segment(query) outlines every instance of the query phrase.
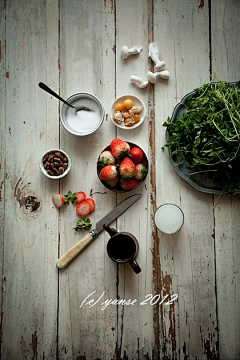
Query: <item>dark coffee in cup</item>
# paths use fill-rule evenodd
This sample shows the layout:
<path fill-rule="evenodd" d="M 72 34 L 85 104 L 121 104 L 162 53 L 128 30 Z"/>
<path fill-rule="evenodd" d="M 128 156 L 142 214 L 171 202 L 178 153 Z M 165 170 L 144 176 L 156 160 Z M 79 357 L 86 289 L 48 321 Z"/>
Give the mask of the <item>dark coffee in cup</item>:
<path fill-rule="evenodd" d="M 135 259 L 138 251 L 138 242 L 136 238 L 132 234 L 125 232 L 118 232 L 114 229 L 105 224 L 103 227 L 108 232 L 111 237 L 108 242 L 107 247 L 107 251 L 110 258 L 117 263 L 126 263 L 128 262 L 131 266 L 133 268 L 134 272 L 138 274 L 141 270 Z"/>
<path fill-rule="evenodd" d="M 135 254 L 136 250 L 135 242 L 127 235 L 120 233 L 121 234 L 117 234 L 109 240 L 107 247 L 108 253 L 110 256 L 112 258 L 119 261 L 125 262 L 127 261 Z"/>

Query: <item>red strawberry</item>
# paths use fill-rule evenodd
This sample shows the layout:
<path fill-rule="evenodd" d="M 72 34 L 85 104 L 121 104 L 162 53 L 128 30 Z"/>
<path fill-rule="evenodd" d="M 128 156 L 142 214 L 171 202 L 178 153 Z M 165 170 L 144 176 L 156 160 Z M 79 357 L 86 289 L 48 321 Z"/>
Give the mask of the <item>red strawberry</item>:
<path fill-rule="evenodd" d="M 115 165 L 108 165 L 101 169 L 99 176 L 100 180 L 109 181 L 109 180 L 113 180 L 117 175 L 117 169 Z"/>
<path fill-rule="evenodd" d="M 117 158 L 118 159 L 123 157 L 129 153 L 130 151 L 130 147 L 128 143 L 118 138 L 116 138 L 111 141 L 110 146 L 113 156 Z"/>
<path fill-rule="evenodd" d="M 75 202 L 77 204 L 81 202 L 86 199 L 86 195 L 85 192 L 81 191 L 79 191 L 75 193 L 75 199 L 76 197 Z"/>
<path fill-rule="evenodd" d="M 133 147 L 130 151 L 130 153 L 132 160 L 136 163 L 140 162 L 141 161 L 143 157 L 143 153 L 141 149 L 137 147 Z"/>
<path fill-rule="evenodd" d="M 138 180 L 133 178 L 134 179 L 129 180 L 121 179 L 121 186 L 124 191 L 130 191 L 137 187 L 137 186 L 142 182 Z"/>
<path fill-rule="evenodd" d="M 91 207 L 90 203 L 86 200 L 85 200 L 81 202 L 76 206 L 76 211 L 79 216 L 85 216 L 91 212 Z"/>
<path fill-rule="evenodd" d="M 92 213 L 95 209 L 95 201 L 91 198 L 86 198 L 86 200 L 90 205 L 90 213 Z"/>
<path fill-rule="evenodd" d="M 115 188 L 119 182 L 120 181 L 120 177 L 118 174 L 113 180 L 107 181 L 106 180 L 107 185 L 111 188 Z"/>
<path fill-rule="evenodd" d="M 108 165 L 115 164 L 116 160 L 112 153 L 110 152 L 112 151 L 105 150 L 107 151 L 103 151 L 100 155 L 98 161 L 99 164 L 104 166 Z"/>
<path fill-rule="evenodd" d="M 52 200 L 55 206 L 59 208 L 64 204 L 64 198 L 61 194 L 57 193 L 54 193 L 52 196 Z"/>
<path fill-rule="evenodd" d="M 120 175 L 123 179 L 128 180 L 132 179 L 135 175 L 135 165 L 132 160 L 128 157 L 125 157 L 122 161 L 119 167 L 119 169 Z"/>
<path fill-rule="evenodd" d="M 144 164 L 140 163 L 136 165 L 135 172 L 135 179 L 140 180 L 144 179 L 146 176 L 148 171 L 146 166 Z"/>

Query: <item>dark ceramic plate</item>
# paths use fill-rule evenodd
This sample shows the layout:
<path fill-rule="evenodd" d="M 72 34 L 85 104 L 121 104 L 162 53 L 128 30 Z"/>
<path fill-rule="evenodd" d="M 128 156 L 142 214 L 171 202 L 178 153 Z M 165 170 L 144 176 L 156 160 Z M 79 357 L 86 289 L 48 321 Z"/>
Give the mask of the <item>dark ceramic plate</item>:
<path fill-rule="evenodd" d="M 137 189 L 145 182 L 147 175 L 146 176 L 142 181 L 141 181 L 139 185 L 132 190 L 128 191 L 125 191 L 121 189 L 119 185 L 113 188 L 110 187 L 106 182 L 99 179 L 104 186 L 110 190 L 115 192 L 122 193 L 128 193 Z M 134 148 L 132 147 L 137 147 L 141 149 L 143 153 L 143 158 L 141 162 L 142 163 L 146 166 L 149 171 L 149 165 L 147 156 L 144 150 L 138 145 L 134 143 L 128 141 L 126 142 L 130 145 L 130 149 Z M 97 170 L 98 178 L 102 167 L 102 166 L 97 163 Z M 108 150 L 111 151 L 110 146 L 106 146 L 101 152 Z"/>
<path fill-rule="evenodd" d="M 183 154 L 179 154 L 178 156 L 173 156 L 170 147 L 169 150 L 169 155 L 171 164 L 174 166 L 175 170 L 178 174 L 180 176 L 190 184 L 196 189 L 202 192 L 206 193 L 217 194 L 221 194 L 222 192 L 220 185 L 216 184 L 216 183 L 209 179 L 204 178 L 201 174 L 190 175 L 194 171 L 188 167 L 188 163 L 185 159 Z M 184 112 L 189 109 L 186 104 L 189 97 L 190 97 L 196 93 L 196 91 L 192 91 L 184 96 L 180 102 L 175 106 L 171 119 L 171 122 L 175 122 L 177 117 L 182 118 Z M 239 182 L 234 184 L 229 184 L 230 187 L 234 185 L 234 191 L 230 193 L 233 195 L 240 194 L 240 178 Z M 166 137 L 167 141 L 170 140 L 170 136 L 167 130 L 166 132 Z M 235 82 L 231 82 L 231 84 L 235 84 Z M 229 195 L 229 193 L 225 193 L 225 195 Z"/>

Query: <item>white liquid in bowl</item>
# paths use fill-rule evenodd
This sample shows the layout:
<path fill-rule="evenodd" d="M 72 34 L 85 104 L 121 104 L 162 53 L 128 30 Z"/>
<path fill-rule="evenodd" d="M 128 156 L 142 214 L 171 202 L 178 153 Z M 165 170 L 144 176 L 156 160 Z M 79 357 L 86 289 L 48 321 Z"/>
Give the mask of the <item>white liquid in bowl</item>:
<path fill-rule="evenodd" d="M 157 209 L 155 213 L 155 218 L 154 216 L 155 223 L 158 229 L 163 232 L 168 234 L 172 234 L 179 230 L 183 224 L 184 218 L 182 210 L 177 206 L 173 204 L 164 204 Z"/>

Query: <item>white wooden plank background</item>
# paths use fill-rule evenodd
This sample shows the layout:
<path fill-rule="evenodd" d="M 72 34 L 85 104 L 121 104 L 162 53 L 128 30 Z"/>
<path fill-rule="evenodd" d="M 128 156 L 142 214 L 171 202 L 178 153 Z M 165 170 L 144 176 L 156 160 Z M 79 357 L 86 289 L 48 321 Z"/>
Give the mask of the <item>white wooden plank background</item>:
<path fill-rule="evenodd" d="M 125 216 L 120 217 L 117 222 L 119 230 L 132 232 L 139 242 L 139 253 L 137 259 L 142 270 L 140 274 L 136 277 L 129 265 L 123 267 L 119 267 L 119 290 L 118 294 L 120 299 L 136 299 L 139 301 L 133 306 L 119 307 L 118 322 L 118 353 L 120 357 L 126 356 L 130 358 L 143 358 L 147 353 L 149 357 L 153 346 L 153 326 L 152 305 L 140 305 L 147 294 L 152 293 L 151 244 L 151 227 L 149 226 L 150 208 L 150 195 L 151 189 L 149 179 L 141 190 L 142 197 L 136 205 L 135 211 L 131 211 Z M 116 2 L 116 95 L 131 94 L 138 96 L 147 104 L 149 88 L 140 89 L 130 83 L 130 75 L 136 75 L 145 78 L 148 68 L 148 22 L 148 2 L 135 0 L 130 2 L 129 5 L 134 11 L 127 11 L 125 2 Z M 149 115 L 147 111 L 147 116 L 143 125 L 133 130 L 126 131 L 118 129 L 117 133 L 118 137 L 134 142 L 142 147 L 149 156 L 151 155 L 148 136 L 149 126 Z M 121 49 L 124 44 L 130 48 L 138 44 L 142 45 L 143 49 L 138 55 L 130 57 L 124 61 L 121 57 Z M 131 30 L 130 32 L 128 26 L 131 23 Z M 135 192 L 139 193 L 139 189 Z M 131 345 L 135 343 L 134 347 Z"/>
<path fill-rule="evenodd" d="M 239 307 L 240 303 L 240 295 L 239 290 L 240 278 L 239 274 L 240 260 L 239 242 L 240 236 L 239 211 L 239 197 L 221 197 L 218 202 L 215 195 L 215 233 L 216 271 L 217 304 L 218 312 L 219 342 L 219 352 L 222 359 L 237 359 L 240 355 L 240 351 L 239 347 L 240 341 L 239 327 L 240 321 Z M 240 7 L 240 3 L 236 1 L 230 3 L 226 1 L 221 1 L 221 6 L 217 5 L 217 1 L 213 1 L 212 6 L 212 71 L 216 74 L 216 78 L 220 78 L 226 81 L 232 81 L 239 80 L 240 60 L 235 48 L 239 48 L 240 41 L 236 31 L 238 32 L 240 28 L 239 15 Z"/>
<path fill-rule="evenodd" d="M 238 1 L 216 0 L 171 0 L 94 0 L 87 2 L 80 0 L 2 0 L 0 4 L 0 132 L 1 136 L 0 197 L 0 246 L 1 276 L 0 359 L 76 359 L 80 360 L 109 359 L 210 359 L 232 360 L 240 358 L 240 341 L 238 328 L 240 324 L 240 297 L 239 274 L 240 259 L 239 196 L 219 198 L 196 191 L 176 174 L 169 161 L 167 152 L 160 149 L 165 142 L 165 129 L 161 125 L 172 112 L 174 107 L 186 93 L 208 81 L 211 71 L 219 80 L 234 81 L 239 80 L 240 65 L 239 48 L 240 6 Z M 136 276 L 128 265 L 117 267 L 106 255 L 107 234 L 102 232 L 94 242 L 65 269 L 58 271 L 55 264 L 57 258 L 85 234 L 75 234 L 73 228 L 77 219 L 73 204 L 57 210 L 51 202 L 51 193 L 83 190 L 96 201 L 96 209 L 91 218 L 93 224 L 128 195 L 117 194 L 103 188 L 96 175 L 96 163 L 99 152 L 116 136 L 135 142 L 144 148 L 150 159 L 150 173 L 143 187 L 137 191 L 143 197 L 111 226 L 131 232 L 138 238 L 140 247 L 137 259 L 143 271 Z M 36 86 L 41 80 L 66 98 L 76 92 L 89 92 L 96 95 L 103 103 L 106 114 L 102 127 L 93 135 L 81 139 L 70 134 L 62 127 L 59 117 L 60 102 Z M 148 109 L 144 124 L 135 130 L 121 131 L 112 124 L 109 116 L 111 104 L 115 97 L 127 93 L 142 97 Z M 72 171 L 61 181 L 48 180 L 40 172 L 38 164 L 41 154 L 52 147 L 59 147 L 70 154 L 72 161 Z M 178 234 L 169 237 L 158 232 L 153 225 L 153 211 L 163 202 L 174 202 L 184 210 L 185 224 Z M 170 81 L 161 80 L 156 84 L 140 90 L 128 80 L 132 74 L 144 77 L 153 64 L 148 57 L 148 43 L 156 41 L 160 54 L 171 74 Z M 101 311 L 100 302 L 91 308 L 80 303 L 92 292 L 95 301 L 104 293 L 101 302 L 108 299 L 138 299 L 133 306 L 110 306 Z M 178 300 L 172 305 L 140 305 L 147 294 L 164 296 L 178 293 Z M 139 43 L 143 45 L 141 53 L 126 60 L 121 59 L 121 46 L 126 45 L 130 47 Z M 36 210 L 27 206 L 28 196 L 35 197 Z"/>
<path fill-rule="evenodd" d="M 57 273 L 54 264 L 58 247 L 58 230 L 56 226 L 58 215 L 53 209 L 51 193 L 58 190 L 58 184 L 54 182 L 48 182 L 39 172 L 38 162 L 41 155 L 47 148 L 58 145 L 58 111 L 52 108 L 52 102 L 38 88 L 37 84 L 44 76 L 50 83 L 57 82 L 58 76 L 57 68 L 52 68 L 48 75 L 47 59 L 57 63 L 57 24 L 56 9 L 53 3 L 43 1 L 26 3 L 25 1 L 4 2 L 3 14 L 6 20 L 5 25 L 6 37 L 2 39 L 5 75 L 3 85 L 5 81 L 4 103 L 5 117 L 5 133 L 2 138 L 4 142 L 6 156 L 2 170 L 5 177 L 5 190 L 3 195 L 5 199 L 4 216 L 4 237 L 2 267 L 3 271 L 2 300 L 2 319 L 1 323 L 2 335 L 1 355 L 3 359 L 36 357 L 39 350 L 48 354 L 48 358 L 55 357 L 56 353 L 57 315 L 58 304 L 56 295 L 58 290 Z M 41 203 L 39 208 L 36 212 L 26 208 L 25 200 L 29 196 L 33 196 Z"/>
<path fill-rule="evenodd" d="M 192 358 L 204 358 L 207 345 L 212 356 L 217 351 L 216 312 L 214 287 L 215 283 L 214 252 L 213 232 L 214 226 L 212 203 L 212 196 L 199 193 L 177 175 L 169 162 L 168 151 L 161 152 L 160 148 L 165 142 L 165 128 L 157 126 L 156 141 L 157 154 L 156 159 L 157 169 L 165 169 L 157 173 L 157 204 L 169 202 L 179 205 L 183 210 L 185 218 L 185 224 L 178 234 L 171 236 L 159 234 L 160 274 L 160 287 L 162 294 L 168 290 L 179 295 L 179 301 L 174 306 L 162 307 L 159 318 L 160 324 L 160 346 L 165 356 L 172 358 L 177 357 L 180 348 L 182 355 Z M 158 40 L 162 49 L 162 57 L 166 62 L 171 72 L 169 84 L 161 83 L 155 85 L 155 118 L 162 122 L 171 114 L 174 106 L 184 95 L 202 84 L 209 77 L 209 68 L 208 64 L 209 54 L 208 42 L 202 40 L 209 38 L 208 17 L 208 7 L 199 8 L 199 1 L 194 1 L 191 6 L 183 6 L 182 2 L 155 2 L 155 10 L 160 21 L 156 23 L 154 30 L 155 41 Z M 194 50 L 190 57 L 190 49 Z M 177 16 L 172 16 L 173 12 Z M 167 33 L 163 29 L 168 29 Z"/>
<path fill-rule="evenodd" d="M 59 334 L 59 356 L 64 359 L 74 359 L 78 356 L 111 358 L 115 350 L 116 327 L 116 308 L 109 308 L 104 311 L 98 305 L 89 309 L 87 305 L 80 309 L 81 302 L 91 293 L 95 291 L 94 297 L 95 301 L 105 291 L 104 299 L 116 297 L 116 272 L 115 265 L 109 261 L 105 249 L 108 236 L 102 233 L 84 252 L 77 260 L 68 266 L 64 271 L 60 271 Z M 67 1 L 61 1 L 60 6 L 60 89 L 62 96 L 67 97 L 76 92 L 89 92 L 97 96 L 103 103 L 106 113 L 109 113 L 111 104 L 114 100 L 115 94 L 114 86 L 115 78 L 114 60 L 115 56 L 114 49 L 115 42 L 114 35 L 114 13 L 111 2 L 94 2 L 90 8 L 88 2 L 71 1 L 71 7 Z M 82 190 L 89 196 L 90 192 L 96 193 L 93 197 L 96 203 L 96 211 L 92 214 L 91 219 L 93 224 L 116 205 L 116 196 L 112 191 L 107 194 L 96 175 L 96 169 L 97 159 L 102 149 L 109 144 L 114 135 L 114 127 L 110 124 L 110 119 L 105 118 L 104 122 L 99 130 L 93 135 L 83 138 L 79 138 L 68 133 L 61 127 L 60 140 L 61 146 L 71 155 L 73 162 L 72 171 L 62 184 L 62 190 L 64 194 L 69 190 L 75 191 Z M 70 206 L 61 212 L 60 241 L 60 255 L 69 248 L 84 235 L 78 234 L 74 235 L 72 228 L 75 224 L 77 219 L 74 207 Z M 97 15 L 91 17 L 91 9 Z M 70 20 L 75 18 L 77 13 L 76 21 Z M 72 319 L 76 320 L 72 325 Z"/>

